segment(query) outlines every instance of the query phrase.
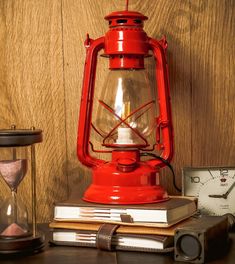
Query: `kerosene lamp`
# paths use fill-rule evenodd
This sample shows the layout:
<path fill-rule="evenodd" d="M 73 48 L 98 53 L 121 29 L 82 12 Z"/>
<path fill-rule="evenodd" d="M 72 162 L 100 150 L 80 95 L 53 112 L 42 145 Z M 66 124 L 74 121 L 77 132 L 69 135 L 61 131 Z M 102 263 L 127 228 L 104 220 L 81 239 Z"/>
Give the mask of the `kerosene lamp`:
<path fill-rule="evenodd" d="M 18 129 L 14 126 L 10 129 L 0 129 L 0 175 L 9 189 L 9 194 L 0 205 L 0 255 L 4 254 L 33 253 L 41 249 L 44 243 L 44 236 L 37 230 L 36 207 L 36 169 L 35 148 L 35 144 L 42 141 L 42 131 L 38 129 Z M 31 174 L 31 184 L 29 188 L 31 196 L 27 200 L 31 198 L 31 208 L 32 220 L 30 221 L 27 209 L 25 203 L 18 193 L 19 186 L 27 174 Z"/>
<path fill-rule="evenodd" d="M 148 36 L 143 29 L 143 22 L 149 18 L 138 12 L 129 11 L 127 0 L 126 10 L 114 12 L 105 17 L 109 24 L 109 31 L 103 36 L 94 40 L 87 35 L 85 42 L 86 57 L 78 129 L 77 154 L 80 161 L 85 165 L 92 168 L 92 183 L 85 192 L 83 199 L 90 202 L 109 204 L 135 204 L 161 202 L 169 199 L 167 192 L 159 183 L 159 169 L 172 159 L 173 153 L 173 137 L 169 88 L 168 69 L 166 59 L 166 52 L 167 44 L 166 39 L 156 40 Z M 104 51 L 103 55 L 109 59 L 109 71 L 108 76 L 100 93 L 100 97 L 96 99 L 94 95 L 98 52 Z M 150 87 L 147 72 L 145 68 L 145 59 L 153 54 L 155 61 L 155 71 L 157 87 Z M 91 151 L 105 153 L 110 152 L 112 157 L 110 161 L 103 160 L 90 154 Z M 91 139 L 91 129 L 100 137 L 100 150 L 95 148 Z M 149 144 L 149 137 L 155 130 L 155 139 L 153 144 Z M 155 158 L 148 160 L 140 160 L 145 154 Z M 97 112 L 93 113 L 93 102 L 98 104 Z M 154 155 L 154 151 L 160 151 L 159 156 Z M 158 116 L 156 116 L 156 106 L 158 106 Z"/>

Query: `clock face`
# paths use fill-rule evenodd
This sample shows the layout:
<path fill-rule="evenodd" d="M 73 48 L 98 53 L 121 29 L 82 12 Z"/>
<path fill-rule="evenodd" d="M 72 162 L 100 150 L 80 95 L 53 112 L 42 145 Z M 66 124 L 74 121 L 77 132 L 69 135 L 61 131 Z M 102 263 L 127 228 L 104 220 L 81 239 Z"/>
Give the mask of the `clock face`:
<path fill-rule="evenodd" d="M 235 216 L 235 167 L 225 168 L 183 168 L 183 195 L 197 197 L 198 199 L 198 208 L 202 214 L 213 215 L 222 215 L 227 213 L 231 213 Z"/>

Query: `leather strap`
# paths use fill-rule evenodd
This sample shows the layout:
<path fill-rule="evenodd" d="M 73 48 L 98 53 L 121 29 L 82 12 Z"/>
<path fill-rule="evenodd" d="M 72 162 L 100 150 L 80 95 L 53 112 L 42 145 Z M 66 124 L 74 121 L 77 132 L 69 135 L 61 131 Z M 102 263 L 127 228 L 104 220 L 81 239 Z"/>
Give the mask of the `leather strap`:
<path fill-rule="evenodd" d="M 99 249 L 111 251 L 112 249 L 111 243 L 112 237 L 116 230 L 119 226 L 120 225 L 108 224 L 105 223 L 101 225 L 97 233 L 96 240 L 96 247 Z"/>
<path fill-rule="evenodd" d="M 131 223 L 135 222 L 133 220 L 133 219 L 130 215 L 126 214 L 121 214 L 120 217 L 122 222 Z"/>

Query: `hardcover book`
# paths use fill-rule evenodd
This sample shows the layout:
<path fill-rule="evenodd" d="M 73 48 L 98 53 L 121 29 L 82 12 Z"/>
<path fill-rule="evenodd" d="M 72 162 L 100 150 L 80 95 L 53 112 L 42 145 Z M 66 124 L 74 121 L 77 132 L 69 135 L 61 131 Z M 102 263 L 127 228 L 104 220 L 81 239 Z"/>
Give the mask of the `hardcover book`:
<path fill-rule="evenodd" d="M 196 200 L 185 197 L 173 197 L 166 202 L 148 204 L 134 205 L 110 205 L 98 204 L 86 202 L 80 199 L 71 199 L 65 202 L 57 203 L 54 208 L 54 220 L 66 222 L 85 222 L 110 223 L 128 225 L 162 227 L 169 227 L 193 215 L 197 209 Z"/>
<path fill-rule="evenodd" d="M 155 235 L 166 236 L 174 236 L 175 232 L 176 229 L 187 225 L 191 225 L 198 221 L 196 217 L 191 217 L 178 223 L 170 227 L 166 228 L 157 227 L 141 226 L 136 226 L 122 225 L 124 224 L 119 225 L 117 229 L 116 228 L 116 233 L 127 234 L 134 234 L 139 235 L 137 234 L 147 235 L 151 234 Z M 57 221 L 53 221 L 49 223 L 49 225 L 50 229 L 55 230 L 59 229 L 62 230 L 88 230 L 96 232 L 100 229 L 101 223 L 97 223 L 75 222 L 67 222 Z"/>
<path fill-rule="evenodd" d="M 144 234 L 136 232 L 134 230 L 130 233 L 125 232 L 125 226 L 124 229 L 124 233 L 122 228 L 118 227 L 117 226 L 117 230 L 112 234 L 108 234 L 108 237 L 110 237 L 110 249 L 121 250 L 135 251 L 156 252 L 168 252 L 173 250 L 174 236 L 167 236 L 152 234 Z M 74 246 L 94 247 L 98 247 L 99 241 L 99 234 L 102 226 L 105 228 L 105 225 L 111 225 L 109 224 L 89 224 L 77 223 L 77 226 L 73 225 L 67 225 L 67 228 L 59 228 L 61 227 L 60 223 L 54 223 L 56 222 L 50 224 L 51 235 L 50 236 L 50 242 L 55 245 Z M 101 234 L 101 238 L 105 235 Z M 66 224 L 61 226 L 66 227 Z M 105 244 L 108 242 L 105 240 Z"/>

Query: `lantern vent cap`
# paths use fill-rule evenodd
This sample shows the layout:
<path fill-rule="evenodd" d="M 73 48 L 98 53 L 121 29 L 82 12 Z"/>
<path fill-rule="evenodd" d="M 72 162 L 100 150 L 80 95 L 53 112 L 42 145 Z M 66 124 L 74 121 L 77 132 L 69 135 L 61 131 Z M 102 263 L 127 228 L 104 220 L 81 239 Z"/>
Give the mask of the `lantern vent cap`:
<path fill-rule="evenodd" d="M 148 17 L 147 17 L 142 14 L 138 12 L 132 11 L 116 11 L 118 12 L 113 12 L 105 17 L 105 19 L 109 21 L 109 26 L 110 28 L 115 27 L 126 26 L 133 27 L 137 27 L 142 28 L 143 26 L 143 21 L 148 19 Z"/>
<path fill-rule="evenodd" d="M 142 20 L 147 20 L 148 18 L 149 17 L 145 16 L 139 12 L 133 11 L 128 11 L 124 10 L 126 11 L 119 11 L 113 12 L 106 16 L 105 17 L 106 20 L 108 20 L 122 18 L 130 18 Z"/>

